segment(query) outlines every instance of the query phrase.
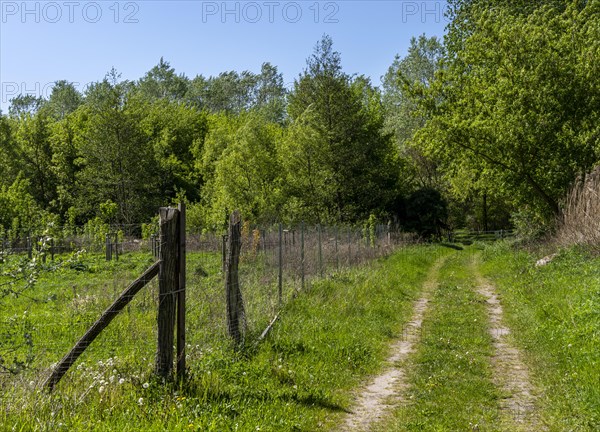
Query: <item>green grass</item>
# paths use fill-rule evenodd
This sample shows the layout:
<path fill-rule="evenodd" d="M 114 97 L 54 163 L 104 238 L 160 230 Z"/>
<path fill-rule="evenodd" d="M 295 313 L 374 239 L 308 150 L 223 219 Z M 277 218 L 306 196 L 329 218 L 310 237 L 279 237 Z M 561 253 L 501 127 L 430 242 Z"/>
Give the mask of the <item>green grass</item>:
<path fill-rule="evenodd" d="M 512 329 L 516 344 L 524 352 L 526 362 L 531 367 L 532 377 L 542 391 L 540 396 L 541 416 L 551 431 L 600 431 L 600 258 L 594 258 L 577 249 L 564 250 L 547 266 L 535 267 L 535 263 L 541 256 L 525 252 L 515 252 L 503 244 L 486 249 L 484 270 L 487 276 L 493 280 L 502 298 L 508 324 Z"/>
<path fill-rule="evenodd" d="M 416 351 L 408 361 L 407 379 L 409 386 L 406 403 L 395 411 L 379 430 L 386 431 L 396 430 L 401 431 L 443 431 L 498 430 L 499 417 L 498 406 L 499 391 L 492 384 L 492 372 L 489 361 L 493 348 L 487 329 L 487 315 L 484 301 L 474 290 L 475 282 L 469 268 L 469 260 L 473 258 L 473 249 L 467 249 L 452 255 L 441 269 L 439 276 L 439 286 L 434 292 L 423 322 L 422 337 Z"/>
<path fill-rule="evenodd" d="M 219 304 L 211 304 L 222 288 L 218 274 L 219 260 L 217 255 L 191 256 L 187 267 L 193 272 L 201 266 L 209 275 L 190 279 L 193 295 L 188 316 L 190 329 L 188 355 L 189 379 L 184 387 L 157 382 L 152 376 L 155 333 L 154 290 L 152 286 L 122 314 L 82 357 L 52 395 L 39 390 L 40 376 L 47 372 L 41 365 L 57 360 L 121 288 L 148 264 L 148 258 L 124 255 L 118 263 L 106 263 L 90 258 L 85 264 L 87 269 L 64 269 L 41 280 L 29 297 L 15 299 L 1 311 L 2 322 L 14 321 L 15 337 L 26 332 L 24 321 L 33 328 L 55 328 L 45 334 L 46 341 L 33 339 L 35 359 L 29 370 L 14 378 L 1 377 L 0 429 L 23 431 L 89 430 L 150 431 L 176 430 L 221 431 L 310 431 L 334 426 L 350 403 L 350 390 L 381 368 L 391 338 L 399 336 L 430 265 L 440 255 L 450 251 L 434 247 L 412 247 L 363 268 L 341 271 L 326 280 L 314 281 L 309 289 L 287 305 L 271 334 L 254 349 L 250 340 L 247 348 L 237 352 L 222 338 L 224 313 Z M 262 304 L 273 301 L 272 287 L 245 286 L 245 301 L 251 304 L 255 295 L 263 295 Z M 259 319 L 248 337 L 253 338 L 263 325 Z"/>

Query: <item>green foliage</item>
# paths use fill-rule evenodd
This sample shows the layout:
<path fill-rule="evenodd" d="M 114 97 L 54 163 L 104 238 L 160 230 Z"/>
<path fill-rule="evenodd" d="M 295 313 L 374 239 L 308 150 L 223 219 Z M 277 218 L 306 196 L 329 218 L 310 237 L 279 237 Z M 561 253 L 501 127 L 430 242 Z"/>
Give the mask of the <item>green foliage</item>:
<path fill-rule="evenodd" d="M 300 216 L 312 221 L 330 221 L 334 220 L 351 221 L 368 217 L 369 211 L 375 208 L 384 208 L 397 193 L 399 170 L 389 135 L 382 134 L 383 118 L 379 92 L 363 77 L 353 79 L 342 71 L 340 53 L 333 51 L 333 41 L 325 35 L 315 48 L 314 54 L 307 60 L 307 68 L 294 84 L 294 89 L 289 96 L 288 112 L 292 123 L 283 163 L 286 173 L 286 181 L 290 186 L 288 193 L 292 198 L 293 208 L 300 211 Z"/>
<path fill-rule="evenodd" d="M 586 170 L 598 159 L 598 114 L 596 97 L 597 79 L 590 79 L 590 74 L 597 71 L 597 63 L 588 59 L 597 57 L 597 40 L 598 2 L 571 3 L 566 7 L 558 8 L 538 3 L 526 9 L 504 2 L 500 4 L 483 2 L 455 2 L 458 9 L 453 14 L 462 19 L 452 26 L 446 42 L 449 51 L 445 66 L 438 74 L 429 97 L 421 104 L 431 116 L 426 125 L 417 135 L 418 146 L 443 161 L 443 169 L 457 192 L 484 191 L 499 197 L 514 208 L 527 204 L 535 214 L 550 221 L 559 211 L 559 201 L 578 172 Z"/>
<path fill-rule="evenodd" d="M 0 225 L 3 226 L 8 238 L 12 240 L 20 238 L 26 237 L 28 233 L 40 228 L 41 218 L 45 212 L 38 206 L 33 197 L 28 191 L 30 182 L 20 174 L 9 187 L 3 186 L 0 189 Z"/>

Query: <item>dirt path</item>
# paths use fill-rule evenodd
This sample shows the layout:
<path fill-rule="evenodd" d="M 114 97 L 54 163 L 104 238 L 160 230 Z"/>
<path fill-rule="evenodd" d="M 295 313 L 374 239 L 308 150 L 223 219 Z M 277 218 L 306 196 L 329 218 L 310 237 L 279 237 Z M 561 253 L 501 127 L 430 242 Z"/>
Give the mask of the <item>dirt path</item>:
<path fill-rule="evenodd" d="M 404 368 L 396 366 L 398 363 L 404 361 L 413 350 L 415 345 L 420 340 L 422 320 L 427 310 L 430 296 L 432 292 L 438 285 L 438 272 L 448 257 L 442 257 L 436 261 L 430 270 L 427 279 L 424 283 L 422 297 L 414 303 L 412 319 L 404 325 L 401 339 L 394 343 L 391 347 L 391 355 L 387 360 L 388 368 L 381 374 L 374 378 L 371 383 L 358 394 L 353 410 L 346 418 L 342 431 L 368 431 L 370 426 L 379 421 L 387 411 L 403 401 L 403 394 L 407 387 Z"/>
<path fill-rule="evenodd" d="M 507 337 L 511 332 L 504 324 L 503 309 L 495 289 L 481 274 L 478 267 L 478 259 L 473 259 L 472 268 L 478 285 L 477 290 L 486 300 L 490 324 L 490 333 L 493 339 L 495 353 L 492 359 L 492 365 L 494 369 L 494 382 L 503 392 L 506 396 L 500 403 L 502 419 L 510 430 L 535 431 L 545 430 L 538 418 L 535 405 L 536 399 L 535 392 L 530 380 L 528 370 L 522 359 L 522 355 L 518 349 L 511 344 Z"/>

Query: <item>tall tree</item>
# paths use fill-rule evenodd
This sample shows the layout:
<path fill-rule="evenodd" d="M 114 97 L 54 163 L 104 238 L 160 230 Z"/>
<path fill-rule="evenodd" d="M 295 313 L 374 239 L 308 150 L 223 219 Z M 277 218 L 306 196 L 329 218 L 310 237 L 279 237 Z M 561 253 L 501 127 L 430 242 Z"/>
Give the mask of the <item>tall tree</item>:
<path fill-rule="evenodd" d="M 530 13 L 515 12 L 511 7 L 477 8 L 470 9 L 471 28 L 449 59 L 447 70 L 442 71 L 427 104 L 433 116 L 419 135 L 422 146 L 445 157 L 446 170 L 455 179 L 465 179 L 461 187 L 486 186 L 516 206 L 528 207 L 537 214 L 552 218 L 559 212 L 559 200 L 579 171 L 586 171 L 598 158 L 599 139 L 597 85 L 589 76 L 594 68 L 584 58 L 594 52 L 589 49 L 596 42 L 599 2 L 573 3 L 564 8 L 545 6 L 536 8 Z"/>
<path fill-rule="evenodd" d="M 61 80 L 56 82 L 49 97 L 45 108 L 47 109 L 50 116 L 58 120 L 62 119 L 74 111 L 83 103 L 83 96 L 78 92 L 73 83 L 63 80 Z"/>
<path fill-rule="evenodd" d="M 423 34 L 417 38 L 411 38 L 410 44 L 407 55 L 402 58 L 397 54 L 392 64 L 383 78 L 383 103 L 385 111 L 385 129 L 394 134 L 398 148 L 411 170 L 415 186 L 420 187 L 441 188 L 441 183 L 436 161 L 426 156 L 417 147 L 409 145 L 415 132 L 424 126 L 428 114 L 420 109 L 419 103 L 423 96 L 434 80 L 436 71 L 440 68 L 444 53 L 443 45 L 436 37 L 428 38 Z"/>
<path fill-rule="evenodd" d="M 301 185 L 310 183 L 311 179 L 301 179 L 299 173 L 291 163 L 286 164 L 292 194 L 308 215 L 314 215 L 321 220 L 356 220 L 384 207 L 395 192 L 398 174 L 394 169 L 390 136 L 381 133 L 383 121 L 379 96 L 367 80 L 361 77 L 353 81 L 350 76 L 343 72 L 339 53 L 333 50 L 333 40 L 328 36 L 324 36 L 307 62 L 307 68 L 294 83 L 294 89 L 289 96 L 288 114 L 297 131 L 289 136 L 300 141 L 288 143 L 290 150 L 298 156 L 309 158 L 314 149 L 318 149 L 318 157 L 312 159 L 310 172 L 317 175 L 325 184 L 318 185 L 326 194 L 321 202 L 314 202 L 313 190 L 302 189 Z"/>
<path fill-rule="evenodd" d="M 166 61 L 161 57 L 159 63 L 144 75 L 137 84 L 140 92 L 143 96 L 151 100 L 160 99 L 165 99 L 173 101 L 183 99 L 188 89 L 189 81 L 183 74 L 177 75 L 174 68 L 170 66 L 170 63 Z"/>

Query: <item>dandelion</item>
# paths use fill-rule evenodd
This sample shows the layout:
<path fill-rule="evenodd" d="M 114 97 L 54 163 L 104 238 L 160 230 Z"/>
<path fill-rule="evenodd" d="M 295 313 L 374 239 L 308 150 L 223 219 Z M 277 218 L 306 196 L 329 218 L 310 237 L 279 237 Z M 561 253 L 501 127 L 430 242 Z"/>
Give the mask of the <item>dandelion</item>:
<path fill-rule="evenodd" d="M 142 406 L 144 404 L 144 400 L 141 396 L 137 401 L 138 405 Z"/>
<path fill-rule="evenodd" d="M 126 379 L 122 378 L 120 380 L 119 378 L 118 384 L 120 385 L 124 384 L 125 380 Z"/>
<path fill-rule="evenodd" d="M 146 382 L 141 386 L 145 389 L 147 389 L 149 387 L 149 383 L 147 382 Z"/>

